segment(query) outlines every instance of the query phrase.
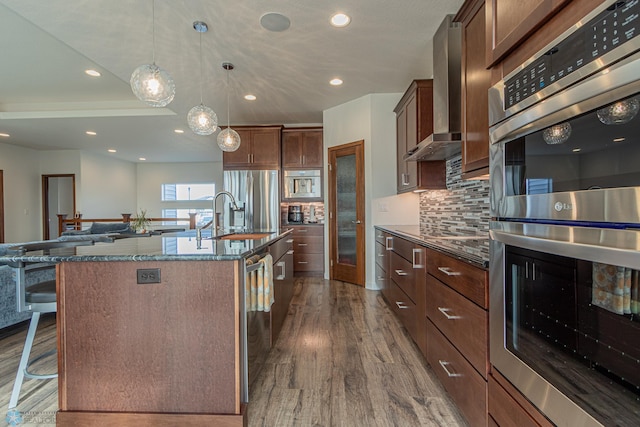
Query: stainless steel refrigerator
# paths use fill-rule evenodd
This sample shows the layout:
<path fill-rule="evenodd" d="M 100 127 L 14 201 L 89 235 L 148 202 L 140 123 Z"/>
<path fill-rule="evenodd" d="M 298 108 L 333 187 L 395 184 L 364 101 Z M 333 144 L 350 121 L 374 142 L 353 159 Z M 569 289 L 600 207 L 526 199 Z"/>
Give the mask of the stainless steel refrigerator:
<path fill-rule="evenodd" d="M 279 231 L 280 206 L 279 195 L 279 176 L 277 170 L 226 170 L 224 174 L 224 189 L 232 194 L 241 211 L 234 211 L 228 198 L 225 198 L 223 221 L 225 228 L 238 231 L 256 231 L 275 232 Z"/>

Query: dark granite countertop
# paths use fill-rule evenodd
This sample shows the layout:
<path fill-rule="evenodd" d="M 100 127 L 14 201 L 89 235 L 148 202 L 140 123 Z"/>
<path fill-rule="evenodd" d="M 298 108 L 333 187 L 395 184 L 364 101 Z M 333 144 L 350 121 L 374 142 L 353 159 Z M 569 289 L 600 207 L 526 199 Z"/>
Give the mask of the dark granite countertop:
<path fill-rule="evenodd" d="M 291 233 L 290 229 L 285 229 L 278 233 L 271 233 L 266 237 L 260 239 L 242 240 L 223 240 L 210 238 L 211 230 L 203 230 L 199 246 L 196 237 L 196 230 L 187 230 L 182 232 L 164 233 L 157 235 L 149 235 L 125 237 L 119 236 L 111 241 L 97 241 L 89 245 L 84 240 L 77 246 L 71 246 L 60 248 L 28 251 L 20 255 L 10 255 L 0 256 L 0 263 L 23 261 L 28 262 L 47 262 L 128 261 L 223 261 L 244 259 L 265 248 L 276 241 Z M 255 230 L 252 234 L 261 233 Z"/>
<path fill-rule="evenodd" d="M 458 235 L 451 233 L 444 234 L 444 233 L 431 234 L 422 232 L 418 225 L 377 225 L 375 228 L 398 236 L 433 249 L 483 268 L 488 268 L 489 262 L 489 238 L 488 233 L 475 235 Z"/>

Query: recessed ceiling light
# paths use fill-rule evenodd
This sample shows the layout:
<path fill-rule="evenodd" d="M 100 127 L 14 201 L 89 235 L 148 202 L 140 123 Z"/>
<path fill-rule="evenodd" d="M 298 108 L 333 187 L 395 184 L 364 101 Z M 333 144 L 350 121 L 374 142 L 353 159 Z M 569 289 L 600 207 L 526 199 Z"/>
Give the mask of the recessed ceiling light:
<path fill-rule="evenodd" d="M 10 137 L 10 134 L 6 133 L 0 133 L 0 137 L 8 137 L 6 138 Z"/>
<path fill-rule="evenodd" d="M 571 151 L 576 152 L 580 152 L 581 150 L 581 148 L 575 148 Z"/>
<path fill-rule="evenodd" d="M 249 94 L 244 96 L 244 99 L 251 101 L 255 100 L 257 99 L 255 95 Z"/>
<path fill-rule="evenodd" d="M 334 86 L 338 86 L 343 84 L 343 80 L 342 80 L 338 78 L 331 79 L 329 83 Z"/>
<path fill-rule="evenodd" d="M 114 149 L 108 149 L 108 152 L 111 153 L 115 153 L 118 151 Z"/>
<path fill-rule="evenodd" d="M 343 13 L 336 13 L 331 17 L 330 21 L 332 26 L 341 28 L 347 26 L 350 22 L 351 18 L 347 15 Z"/>
<path fill-rule="evenodd" d="M 142 157 L 139 157 L 139 160 L 142 161 L 146 161 L 146 158 Z"/>
<path fill-rule="evenodd" d="M 627 138 L 623 137 L 621 137 L 613 139 L 613 142 L 621 142 L 625 140 Z"/>
<path fill-rule="evenodd" d="M 100 77 L 101 75 L 102 74 L 98 71 L 94 69 L 86 69 L 85 72 L 88 75 L 92 77 Z"/>
<path fill-rule="evenodd" d="M 98 134 L 94 131 L 86 131 L 85 133 L 88 135 L 92 136 L 96 136 Z"/>
<path fill-rule="evenodd" d="M 290 22 L 289 18 L 279 13 L 271 12 L 273 13 L 267 13 L 261 16 L 260 21 L 261 26 L 267 30 L 275 32 L 279 32 L 287 30 L 290 26 Z"/>
<path fill-rule="evenodd" d="M 175 129 L 174 132 L 178 134 L 183 134 L 184 132 L 184 130 L 180 129 Z"/>

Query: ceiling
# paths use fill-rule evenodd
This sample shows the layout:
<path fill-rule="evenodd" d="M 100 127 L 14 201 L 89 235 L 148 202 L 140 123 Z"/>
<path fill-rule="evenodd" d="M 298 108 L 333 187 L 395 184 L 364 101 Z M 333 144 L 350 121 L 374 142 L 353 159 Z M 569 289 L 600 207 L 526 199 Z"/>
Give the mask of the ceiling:
<path fill-rule="evenodd" d="M 190 131 L 185 118 L 190 108 L 200 103 L 201 85 L 203 102 L 216 112 L 221 125 L 227 125 L 227 75 L 221 64 L 227 60 L 236 67 L 229 75 L 231 125 L 280 124 L 295 126 L 322 124 L 322 111 L 371 93 L 401 93 L 413 79 L 431 77 L 432 36 L 446 13 L 455 13 L 463 0 L 321 0 L 233 0 L 155 0 L 155 62 L 172 76 L 177 86 L 175 99 L 165 108 L 151 108 L 136 99 L 129 86 L 130 75 L 137 66 L 152 62 L 153 42 L 152 0 L 0 0 L 0 132 L 11 136 L 0 138 L 0 142 L 42 150 L 79 149 L 138 163 L 141 156 L 150 162 L 187 162 L 220 161 L 222 156 L 213 136 L 199 136 Z M 281 32 L 268 31 L 259 25 L 262 14 L 277 11 L 290 19 L 290 28 Z M 336 12 L 348 13 L 353 21 L 345 28 L 330 27 L 329 17 Z M 202 57 L 200 53 L 199 34 L 193 28 L 193 21 L 206 21 L 210 31 L 202 34 Z M 94 79 L 83 72 L 90 67 L 103 73 Z M 345 82 L 336 88 L 327 83 L 336 76 Z M 258 99 L 246 102 L 242 96 L 251 93 Z M 176 134 L 173 129 L 184 129 L 184 134 Z M 86 131 L 96 131 L 96 136 L 87 136 Z"/>

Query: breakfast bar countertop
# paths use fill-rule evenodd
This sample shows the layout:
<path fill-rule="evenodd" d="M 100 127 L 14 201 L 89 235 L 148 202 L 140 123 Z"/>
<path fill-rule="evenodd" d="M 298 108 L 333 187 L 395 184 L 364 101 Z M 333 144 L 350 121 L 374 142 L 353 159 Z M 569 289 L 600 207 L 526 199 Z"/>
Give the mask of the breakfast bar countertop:
<path fill-rule="evenodd" d="M 417 225 L 376 225 L 375 227 L 381 230 L 398 236 L 435 250 L 442 252 L 467 262 L 484 268 L 488 268 L 489 262 L 489 238 L 488 233 L 478 233 L 473 235 L 465 234 L 434 232 L 423 229 Z"/>
<path fill-rule="evenodd" d="M 188 230 L 181 232 L 164 233 L 156 235 L 132 236 L 128 237 L 116 236 L 112 239 L 98 239 L 91 245 L 87 245 L 85 241 L 80 241 L 80 245 L 75 246 L 42 250 L 29 250 L 21 254 L 12 255 L 8 254 L 0 258 L 1 262 L 49 262 L 56 263 L 60 262 L 123 261 L 223 261 L 244 259 L 252 255 L 284 237 L 290 233 L 290 229 L 285 229 L 278 232 L 269 233 L 266 237 L 255 239 L 211 239 L 209 230 L 203 230 L 201 239 L 199 243 L 196 237 L 196 230 Z M 16 247 L 20 247 L 21 243 L 16 243 Z M 233 237 L 239 237 L 240 232 Z M 260 232 L 251 232 L 255 234 Z"/>

